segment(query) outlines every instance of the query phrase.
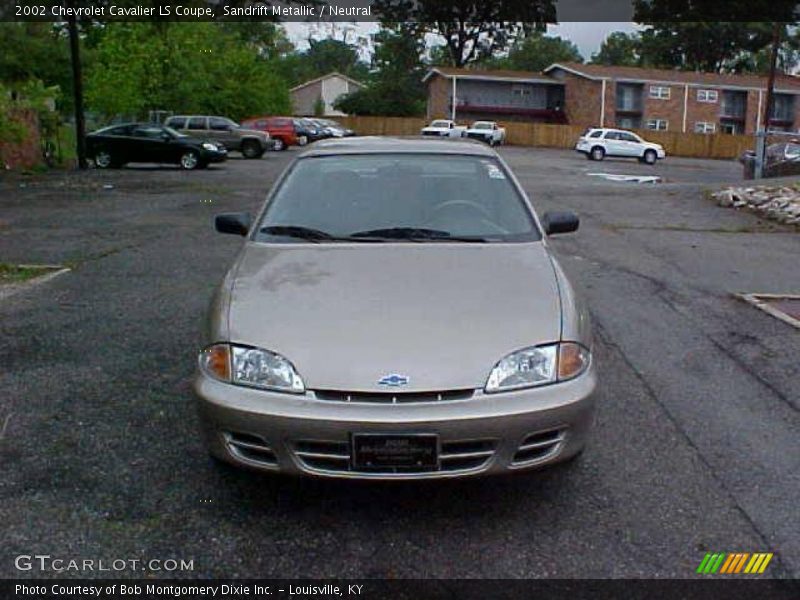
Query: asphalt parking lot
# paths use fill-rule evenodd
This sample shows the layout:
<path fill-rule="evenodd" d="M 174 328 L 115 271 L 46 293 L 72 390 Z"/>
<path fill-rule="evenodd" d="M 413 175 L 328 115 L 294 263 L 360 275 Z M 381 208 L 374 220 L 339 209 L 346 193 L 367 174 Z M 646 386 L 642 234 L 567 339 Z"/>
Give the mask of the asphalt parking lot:
<path fill-rule="evenodd" d="M 212 216 L 219 211 L 256 210 L 271 183 L 296 152 L 272 153 L 257 161 L 236 160 L 199 172 L 143 167 L 0 180 L 0 259 L 7 262 L 65 264 L 73 271 L 0 301 L 0 519 L 1 527 L 0 577 L 56 576 L 56 572 L 16 571 L 15 555 L 44 554 L 66 558 L 193 559 L 192 573 L 144 573 L 148 576 L 235 577 L 691 577 L 706 552 L 775 552 L 765 577 L 800 577 L 800 414 L 800 332 L 731 296 L 736 292 L 798 292 L 799 233 L 714 204 L 702 192 L 741 179 L 735 162 L 672 158 L 654 167 L 623 161 L 590 162 L 568 151 L 510 148 L 500 149 L 539 208 L 576 210 L 583 222 L 578 233 L 553 240 L 574 283 L 583 292 L 593 315 L 601 374 L 595 432 L 582 458 L 568 466 L 503 479 L 381 484 L 276 478 L 216 467 L 202 446 L 190 387 L 206 304 L 241 241 L 213 233 Z M 615 183 L 587 173 L 659 174 L 661 184 Z"/>

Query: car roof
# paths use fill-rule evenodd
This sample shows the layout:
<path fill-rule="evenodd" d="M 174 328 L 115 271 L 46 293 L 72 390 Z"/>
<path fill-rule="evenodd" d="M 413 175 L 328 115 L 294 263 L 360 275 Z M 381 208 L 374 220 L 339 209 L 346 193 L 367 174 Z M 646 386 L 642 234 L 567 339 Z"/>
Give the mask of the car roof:
<path fill-rule="evenodd" d="M 322 140 L 315 143 L 312 147 L 301 154 L 300 158 L 312 156 L 329 156 L 347 154 L 364 154 L 399 153 L 422 154 L 463 155 L 493 157 L 497 154 L 488 146 L 474 140 L 433 140 L 422 137 L 390 137 L 364 136 Z"/>

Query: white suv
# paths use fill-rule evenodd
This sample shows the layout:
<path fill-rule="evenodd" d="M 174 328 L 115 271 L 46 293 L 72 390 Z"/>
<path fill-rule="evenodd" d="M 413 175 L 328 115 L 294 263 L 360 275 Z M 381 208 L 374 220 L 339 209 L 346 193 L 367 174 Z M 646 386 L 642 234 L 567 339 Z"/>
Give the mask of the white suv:
<path fill-rule="evenodd" d="M 661 145 L 642 140 L 638 135 L 625 130 L 602 128 L 590 128 L 580 137 L 574 150 L 585 154 L 589 160 L 602 160 L 607 156 L 636 158 L 641 162 L 654 165 L 658 159 L 664 159 L 666 155 Z"/>

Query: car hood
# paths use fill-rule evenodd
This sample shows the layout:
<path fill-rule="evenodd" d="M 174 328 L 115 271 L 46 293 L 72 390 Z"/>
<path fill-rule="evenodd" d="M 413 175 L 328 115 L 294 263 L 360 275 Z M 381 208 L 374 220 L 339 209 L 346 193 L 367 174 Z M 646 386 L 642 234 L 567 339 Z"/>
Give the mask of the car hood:
<path fill-rule="evenodd" d="M 290 359 L 310 389 L 384 391 L 377 381 L 388 374 L 401 374 L 410 379 L 401 391 L 432 391 L 483 387 L 491 369 L 503 356 L 519 348 L 559 340 L 561 327 L 560 299 L 554 269 L 545 246 L 541 242 L 509 244 L 413 244 L 272 245 L 248 242 L 233 269 L 228 325 L 230 341 L 270 349 Z"/>

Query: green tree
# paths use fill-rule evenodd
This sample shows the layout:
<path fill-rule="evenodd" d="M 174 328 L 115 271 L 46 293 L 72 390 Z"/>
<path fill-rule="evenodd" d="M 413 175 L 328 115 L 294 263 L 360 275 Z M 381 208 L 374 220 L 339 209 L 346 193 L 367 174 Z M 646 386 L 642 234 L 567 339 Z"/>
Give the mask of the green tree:
<path fill-rule="evenodd" d="M 72 86 L 69 54 L 67 41 L 60 30 L 51 23 L 39 22 L 2 22 L 0 26 L 0 80 L 13 90 L 20 84 L 33 80 L 37 80 L 47 87 L 57 86 L 63 92 L 59 97 L 59 104 L 64 109 L 71 108 L 71 94 Z"/>
<path fill-rule="evenodd" d="M 748 57 L 760 52 L 772 42 L 772 22 L 789 24 L 794 21 L 795 2 L 786 0 L 754 0 L 744 3 L 721 2 L 714 0 L 634 0 L 634 21 L 647 26 L 641 34 L 640 54 L 643 64 L 672 68 L 713 72 L 733 72 L 749 68 Z M 760 22 L 748 22 L 757 14 Z"/>
<path fill-rule="evenodd" d="M 636 66 L 640 65 L 640 40 L 639 35 L 635 33 L 613 32 L 607 36 L 602 43 L 598 52 L 592 55 L 591 60 L 591 64 L 622 66 Z"/>
<path fill-rule="evenodd" d="M 383 23 L 410 22 L 424 24 L 426 32 L 443 37 L 451 66 L 460 67 L 473 62 L 486 60 L 507 49 L 515 37 L 541 27 L 548 22 L 555 22 L 555 3 L 551 0 L 376 0 L 372 7 Z"/>
<path fill-rule="evenodd" d="M 541 71 L 550 65 L 557 62 L 583 62 L 583 58 L 575 44 L 558 36 L 548 36 L 538 31 L 534 31 L 515 42 L 510 49 L 506 57 L 498 61 L 493 61 L 487 65 L 494 68 L 507 68 L 516 70 Z"/>
<path fill-rule="evenodd" d="M 320 40 L 308 39 L 309 48 L 304 51 L 287 53 L 280 59 L 278 67 L 285 80 L 292 86 L 308 81 L 335 71 L 358 80 L 364 80 L 369 74 L 369 66 L 361 61 L 356 47 L 344 41 L 329 38 Z"/>
<path fill-rule="evenodd" d="M 720 22 L 689 22 L 685 23 L 671 22 L 646 22 L 647 27 L 641 33 L 640 53 L 643 64 L 663 67 L 712 72 L 734 71 L 742 56 L 757 52 L 769 44 L 772 39 L 772 23 Z"/>
<path fill-rule="evenodd" d="M 424 50 L 424 33 L 422 28 L 413 23 L 384 24 L 379 32 L 373 36 L 375 47 L 372 62 L 373 72 L 366 87 L 339 99 L 335 107 L 349 114 L 396 116 L 413 116 L 424 112 L 426 95 L 424 85 L 421 80 L 425 69 L 420 56 Z"/>
<path fill-rule="evenodd" d="M 137 22 L 133 23 L 110 23 L 96 50 L 97 60 L 87 79 L 86 92 L 87 106 L 107 116 L 120 115 L 143 117 L 151 109 L 220 114 L 236 119 L 256 114 L 289 112 L 288 87 L 276 73 L 273 60 L 262 57 L 258 49 L 248 44 L 242 44 L 240 37 L 212 22 L 198 23 Z"/>

